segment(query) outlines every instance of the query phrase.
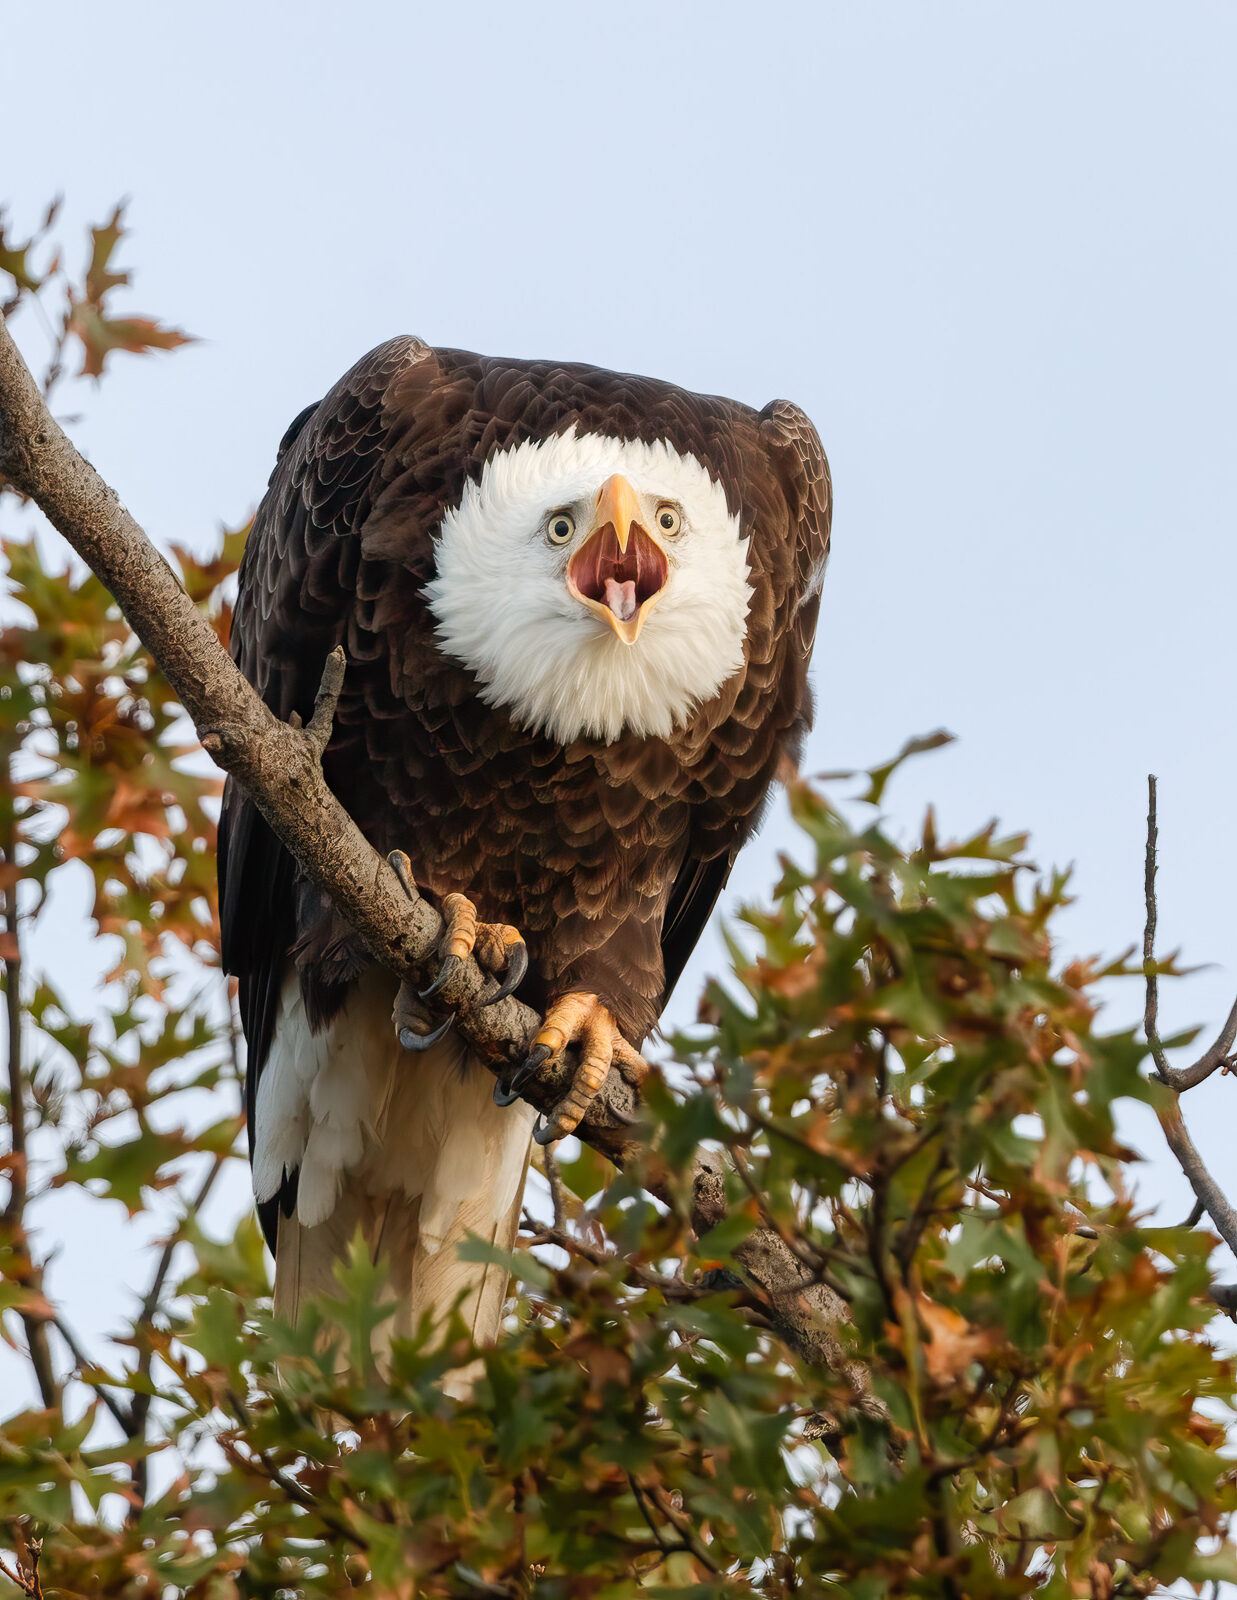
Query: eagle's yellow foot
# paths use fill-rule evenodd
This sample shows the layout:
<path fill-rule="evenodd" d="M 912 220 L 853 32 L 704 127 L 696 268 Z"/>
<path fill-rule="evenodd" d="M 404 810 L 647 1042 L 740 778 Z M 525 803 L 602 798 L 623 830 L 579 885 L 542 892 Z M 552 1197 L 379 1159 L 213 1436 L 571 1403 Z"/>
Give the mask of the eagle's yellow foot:
<path fill-rule="evenodd" d="M 547 1062 L 558 1058 L 569 1045 L 577 1045 L 581 1056 L 569 1092 L 538 1127 L 535 1138 L 544 1145 L 573 1133 L 604 1082 L 611 1066 L 617 1067 L 628 1081 L 637 1087 L 648 1073 L 647 1063 L 621 1033 L 612 1016 L 596 995 L 576 992 L 564 996 L 553 1002 L 529 1054 L 507 1085 L 497 1084 L 493 1095 L 500 1104 L 511 1104 L 532 1075 Z"/>
<path fill-rule="evenodd" d="M 527 948 L 518 930 L 508 925 L 479 923 L 475 904 L 463 893 L 450 893 L 441 903 L 444 927 L 439 946 L 440 968 L 437 976 L 427 989 L 421 991 L 421 999 L 428 999 L 445 986 L 456 974 L 471 954 L 483 969 L 497 976 L 505 973 L 497 988 L 479 1003 L 484 1006 L 491 1005 L 513 993 L 529 969 Z"/>

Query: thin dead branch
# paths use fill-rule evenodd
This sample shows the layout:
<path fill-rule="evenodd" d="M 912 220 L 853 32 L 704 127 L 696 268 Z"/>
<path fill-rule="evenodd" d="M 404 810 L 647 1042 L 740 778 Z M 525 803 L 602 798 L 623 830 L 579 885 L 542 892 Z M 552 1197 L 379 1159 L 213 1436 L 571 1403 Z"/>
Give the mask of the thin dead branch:
<path fill-rule="evenodd" d="M 22 966 L 17 882 L 15 877 L 0 894 L 3 917 L 6 1019 L 7 1023 L 7 1075 L 10 1133 L 9 1194 L 0 1219 L 17 1262 L 17 1273 L 35 1304 L 42 1299 L 42 1270 L 33 1258 L 26 1226 L 26 1208 L 29 1195 L 26 1108 L 26 1071 L 24 1061 L 24 1030 L 20 995 Z M 60 1404 L 60 1387 L 56 1377 L 47 1331 L 48 1317 L 28 1306 L 18 1308 L 31 1364 L 44 1408 L 55 1409 Z M 9 866 L 15 862 L 17 829 L 15 816 L 10 815 L 0 842 L 0 855 Z M 4 759 L 11 779 L 11 752 L 5 751 Z"/>
<path fill-rule="evenodd" d="M 126 1438 L 131 1437 L 133 1432 L 133 1420 L 131 1410 L 102 1384 L 90 1384 L 91 1388 L 96 1392 Z M 79 1372 L 94 1365 L 89 1355 L 83 1348 L 71 1328 L 61 1316 L 55 1316 L 53 1324 L 68 1349 Z"/>
<path fill-rule="evenodd" d="M 1202 1207 L 1230 1249 L 1237 1255 L 1237 1214 L 1210 1173 L 1193 1143 L 1182 1117 L 1179 1100 L 1180 1093 L 1200 1082 L 1226 1060 L 1237 1026 L 1237 1005 L 1216 1042 L 1194 1066 L 1179 1071 L 1168 1066 L 1158 1034 L 1158 986 L 1154 952 L 1158 913 L 1156 889 L 1158 827 L 1157 822 L 1157 780 L 1153 774 L 1148 779 L 1148 806 L 1144 879 L 1145 915 L 1143 954 L 1146 990 L 1144 1026 L 1158 1077 L 1168 1089 L 1170 1098 L 1155 1109 L 1166 1139 Z"/>
<path fill-rule="evenodd" d="M 1195 1087 L 1218 1069 L 1232 1066 L 1232 1050 L 1237 1037 L 1237 1000 L 1233 1005 L 1219 1034 L 1203 1055 L 1186 1068 L 1175 1068 L 1168 1064 L 1158 1033 L 1158 976 L 1155 965 L 1154 951 L 1158 914 L 1155 880 L 1157 871 L 1158 826 L 1157 821 L 1157 779 L 1153 774 L 1148 776 L 1148 810 L 1145 857 L 1144 886 L 1146 913 L 1143 946 L 1143 955 L 1146 990 L 1144 1028 L 1159 1079 L 1177 1092 Z"/>
<path fill-rule="evenodd" d="M 543 1149 L 543 1169 L 549 1190 L 551 1202 L 554 1228 L 562 1233 L 566 1227 L 566 1209 L 564 1199 L 564 1188 L 556 1157 L 552 1148 L 546 1145 Z"/>
<path fill-rule="evenodd" d="M 164 1288 L 185 1218 L 172 1232 L 165 1243 L 139 1313 L 136 1327 L 146 1327 L 160 1307 Z M 127 1432 L 130 1437 L 144 1441 L 151 1407 L 152 1395 L 139 1389 L 134 1395 L 130 1410 Z M 185 1217 L 198 1215 L 208 1198 L 227 1158 L 223 1153 L 213 1157 L 201 1184 L 188 1205 Z M 149 1487 L 148 1458 L 139 1452 L 132 1469 L 133 1485 L 137 1502 L 144 1505 Z M 149 1344 L 142 1350 L 137 1369 L 138 1380 L 149 1378 L 153 1363 L 153 1348 Z"/>
<path fill-rule="evenodd" d="M 42 1538 L 33 1534 L 28 1519 L 24 1519 L 18 1526 L 14 1566 L 10 1566 L 0 1558 L 0 1573 L 31 1600 L 43 1600 L 44 1592 L 40 1578 L 39 1567 L 43 1542 Z"/>
<path fill-rule="evenodd" d="M 1191 1138 L 1182 1118 L 1175 1091 L 1171 1102 L 1156 1112 L 1168 1143 L 1210 1220 L 1233 1252 L 1237 1255 L 1237 1214 L 1206 1167 Z"/>

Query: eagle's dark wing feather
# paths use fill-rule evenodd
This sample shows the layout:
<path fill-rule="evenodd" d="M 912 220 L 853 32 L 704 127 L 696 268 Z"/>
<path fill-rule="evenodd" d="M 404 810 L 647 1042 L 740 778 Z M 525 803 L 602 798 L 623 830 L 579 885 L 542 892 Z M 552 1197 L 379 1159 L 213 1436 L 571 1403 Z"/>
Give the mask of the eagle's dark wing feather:
<path fill-rule="evenodd" d="M 776 400 L 758 415 L 759 438 L 780 493 L 778 505 L 758 477 L 749 484 L 753 566 L 769 576 L 775 612 L 770 628 L 752 630 L 749 651 L 768 656 L 755 667 L 770 665 L 778 678 L 775 716 L 783 760 L 793 765 L 812 720 L 813 704 L 808 671 L 831 528 L 832 488 L 827 460 L 814 426 L 802 410 L 788 401 Z M 746 814 L 724 853 L 701 853 L 716 848 L 715 836 L 698 837 L 678 871 L 669 896 L 660 940 L 666 976 L 663 1001 L 669 998 L 717 903 L 740 847 L 758 823 L 763 804 Z M 753 719 L 749 749 L 759 752 L 760 742 Z M 767 700 L 756 701 L 760 718 L 768 717 Z M 742 721 L 742 698 L 731 715 Z"/>
<path fill-rule="evenodd" d="M 671 892 L 661 933 L 661 948 L 665 971 L 664 999 L 668 1000 L 709 919 L 728 878 L 734 859 L 732 855 L 722 855 L 706 861 L 689 858 L 676 876 Z"/>
<path fill-rule="evenodd" d="M 278 717 L 310 716 L 325 657 L 345 633 L 359 562 L 357 531 L 379 486 L 387 427 L 383 402 L 393 380 L 427 352 L 418 340 L 400 337 L 376 349 L 348 373 L 324 400 L 303 410 L 284 434 L 275 468 L 246 545 L 230 649 L 242 671 Z M 247 1042 L 246 1102 L 252 1155 L 257 1085 L 273 1036 L 287 954 L 297 938 L 296 866 L 241 787 L 231 778 L 226 784 L 219 829 L 220 912 L 223 968 L 238 977 L 241 1018 Z M 268 1239 L 273 1239 L 275 1202 L 261 1209 Z M 295 1199 L 294 1175 L 282 1200 L 286 1213 Z M 288 562 L 301 580 L 291 590 L 286 580 Z"/>
<path fill-rule="evenodd" d="M 832 484 L 828 463 L 815 428 L 804 412 L 791 402 L 775 400 L 760 413 L 761 437 L 785 496 L 791 519 L 791 537 L 787 544 L 793 555 L 794 569 L 789 595 L 790 652 L 784 667 L 799 697 L 799 741 L 811 725 L 812 701 L 807 671 L 814 639 L 821 588 L 830 541 L 832 510 Z M 797 759 L 798 745 L 792 754 Z"/>

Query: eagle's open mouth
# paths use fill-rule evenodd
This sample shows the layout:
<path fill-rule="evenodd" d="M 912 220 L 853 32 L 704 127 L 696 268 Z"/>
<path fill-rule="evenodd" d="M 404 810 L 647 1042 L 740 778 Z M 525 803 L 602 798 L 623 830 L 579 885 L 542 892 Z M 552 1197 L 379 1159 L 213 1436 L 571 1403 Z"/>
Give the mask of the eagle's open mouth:
<path fill-rule="evenodd" d="M 588 607 L 604 617 L 625 643 L 634 643 L 653 600 L 661 593 L 670 572 L 667 557 L 655 541 L 639 524 L 632 522 L 624 549 L 620 544 L 612 521 L 597 530 L 571 559 L 567 572 L 568 589 Z"/>

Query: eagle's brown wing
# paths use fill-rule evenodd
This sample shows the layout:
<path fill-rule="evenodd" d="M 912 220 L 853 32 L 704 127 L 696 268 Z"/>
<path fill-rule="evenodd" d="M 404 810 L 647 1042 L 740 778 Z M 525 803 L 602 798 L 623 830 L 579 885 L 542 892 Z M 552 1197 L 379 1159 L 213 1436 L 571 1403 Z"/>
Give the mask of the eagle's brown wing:
<path fill-rule="evenodd" d="M 813 701 L 808 672 L 831 529 L 832 487 L 827 459 L 816 430 L 806 414 L 791 402 L 776 399 L 758 415 L 758 435 L 772 483 L 758 470 L 749 476 L 753 566 L 768 576 L 772 605 L 770 617 L 754 619 L 750 648 L 758 667 L 767 666 L 780 678 L 776 698 L 782 725 L 775 729 L 783 756 L 794 764 L 812 720 Z M 759 811 L 749 815 L 723 852 L 717 855 L 713 830 L 695 842 L 679 870 L 670 894 L 660 940 L 666 973 L 664 999 L 668 999 L 712 913 L 741 846 L 758 821 Z M 753 722 L 743 730 L 744 704 L 740 697 L 730 719 L 742 728 L 737 739 L 728 731 L 727 746 L 744 744 L 759 760 L 762 732 Z M 768 719 L 768 701 L 752 699 L 753 716 Z"/>
<path fill-rule="evenodd" d="M 785 690 L 795 705 L 795 721 L 784 753 L 797 763 L 803 738 L 812 723 L 813 702 L 808 673 L 831 534 L 832 484 L 827 459 L 814 425 L 799 407 L 785 400 L 775 400 L 760 413 L 760 435 L 781 488 L 789 515 L 789 547 L 793 558 L 780 621 L 786 647 L 780 663 Z"/>
<path fill-rule="evenodd" d="M 358 532 L 382 486 L 389 426 L 385 401 L 393 382 L 430 353 L 421 342 L 406 336 L 389 341 L 361 360 L 322 401 L 300 413 L 281 441 L 277 463 L 246 546 L 231 637 L 232 656 L 273 712 L 284 721 L 294 712 L 308 720 L 326 655 L 344 637 L 362 566 Z M 223 967 L 238 977 L 241 1015 L 248 1046 L 246 1095 L 251 1153 L 256 1085 L 272 1038 L 283 968 L 297 934 L 295 864 L 241 788 L 230 778 L 226 784 L 219 831 L 220 905 Z"/>

